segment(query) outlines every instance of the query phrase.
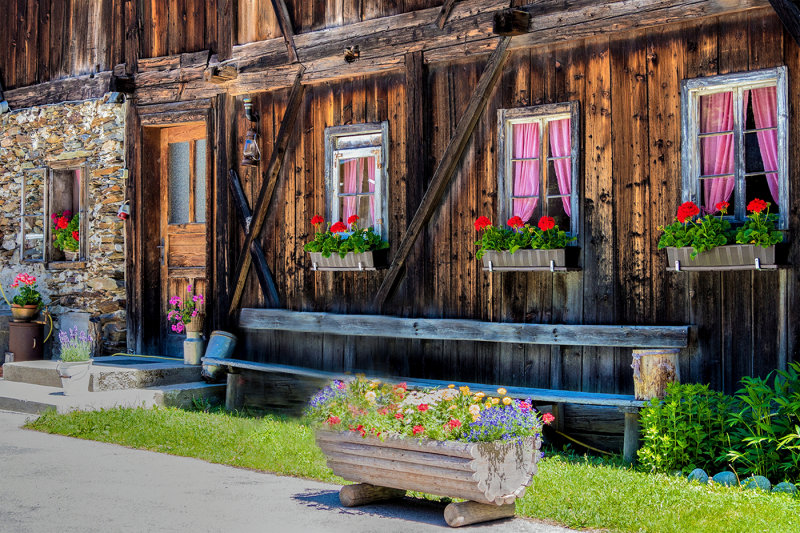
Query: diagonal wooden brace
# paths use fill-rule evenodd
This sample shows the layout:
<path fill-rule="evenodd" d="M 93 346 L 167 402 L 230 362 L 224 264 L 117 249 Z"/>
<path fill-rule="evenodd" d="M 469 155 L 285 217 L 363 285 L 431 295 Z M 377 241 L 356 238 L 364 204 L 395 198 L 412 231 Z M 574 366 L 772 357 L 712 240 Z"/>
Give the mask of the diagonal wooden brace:
<path fill-rule="evenodd" d="M 305 88 L 302 83 L 302 78 L 305 68 L 301 65 L 297 73 L 294 84 L 291 90 L 286 110 L 284 114 L 276 141 L 258 198 L 254 207 L 250 225 L 237 266 L 234 278 L 236 282 L 229 309 L 229 314 L 233 314 L 239 305 L 252 260 L 250 248 L 261 229 L 265 220 L 269 204 L 273 196 L 295 122 L 300 110 Z"/>
<path fill-rule="evenodd" d="M 280 307 L 280 302 L 279 297 L 274 280 L 268 266 L 264 252 L 259 241 L 254 240 L 250 248 L 251 255 L 255 265 L 255 269 L 261 288 L 271 307 Z M 252 214 L 238 176 L 234 169 L 230 169 L 229 174 L 229 183 L 234 202 L 242 230 L 246 235 L 249 230 L 250 219 L 252 221 Z"/>
<path fill-rule="evenodd" d="M 272 0 L 272 5 L 279 25 L 285 40 L 289 57 L 290 63 L 296 63 L 299 61 L 296 48 L 294 41 L 294 33 L 287 7 L 284 0 Z"/>

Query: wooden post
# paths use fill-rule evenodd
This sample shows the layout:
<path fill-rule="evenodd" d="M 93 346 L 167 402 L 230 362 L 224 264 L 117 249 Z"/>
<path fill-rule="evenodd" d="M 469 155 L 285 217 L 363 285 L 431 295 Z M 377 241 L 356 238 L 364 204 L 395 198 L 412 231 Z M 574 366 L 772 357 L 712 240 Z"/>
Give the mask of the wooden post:
<path fill-rule="evenodd" d="M 653 398 L 664 398 L 666 391 L 666 386 L 671 383 L 680 381 L 679 362 L 678 357 L 679 349 L 663 349 L 647 350 L 633 349 L 633 367 L 634 395 L 637 400 L 649 400 Z"/>
<path fill-rule="evenodd" d="M 629 408 L 621 408 L 624 414 L 624 429 L 623 452 L 623 458 L 627 463 L 631 463 L 635 462 L 637 455 L 637 450 L 639 449 L 640 439 L 639 408 L 633 407 Z"/>
<path fill-rule="evenodd" d="M 450 527 L 458 527 L 488 521 L 513 517 L 515 514 L 515 503 L 500 505 L 485 504 L 469 501 L 464 502 L 450 503 L 445 509 L 444 514 L 445 520 Z"/>
<path fill-rule="evenodd" d="M 430 184 L 403 238 L 393 259 L 388 272 L 377 292 L 374 303 L 375 307 L 380 310 L 398 283 L 400 273 L 417 238 L 436 208 L 459 164 L 462 154 L 494 88 L 509 54 L 510 37 L 504 37 L 490 57 L 476 88 L 464 112 L 431 180 Z"/>
<path fill-rule="evenodd" d="M 238 372 L 234 373 L 229 368 L 229 373 L 227 374 L 226 397 L 226 409 L 230 411 L 238 410 L 243 406 L 244 394 L 244 387 L 242 381 L 242 374 Z"/>
<path fill-rule="evenodd" d="M 290 63 L 296 63 L 299 61 L 294 40 L 294 33 L 287 7 L 284 0 L 272 0 L 272 5 L 279 25 L 285 40 L 289 57 Z"/>
<path fill-rule="evenodd" d="M 343 486 L 339 493 L 340 502 L 346 507 L 354 507 L 380 501 L 404 497 L 407 492 L 404 490 L 384 487 L 363 483 Z"/>

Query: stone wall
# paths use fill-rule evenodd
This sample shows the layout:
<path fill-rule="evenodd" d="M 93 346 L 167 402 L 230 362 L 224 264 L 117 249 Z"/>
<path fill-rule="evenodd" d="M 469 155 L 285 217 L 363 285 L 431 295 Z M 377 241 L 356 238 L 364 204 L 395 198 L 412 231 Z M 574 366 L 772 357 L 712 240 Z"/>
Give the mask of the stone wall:
<path fill-rule="evenodd" d="M 53 315 L 57 329 L 62 316 L 64 324 L 75 323 L 74 316 L 92 317 L 96 329 L 98 321 L 102 332 L 102 349 L 106 354 L 126 350 L 124 223 L 115 216 L 124 199 L 125 179 L 124 149 L 126 104 L 106 104 L 99 100 L 87 100 L 23 109 L 0 115 L 0 261 L 0 281 L 10 301 L 13 290 L 8 287 L 17 273 L 27 272 L 37 277 L 38 286 Z M 88 236 L 86 261 L 70 266 L 20 261 L 20 206 L 23 178 L 30 177 L 30 169 L 59 164 L 84 161 L 88 168 Z M 0 298 L 0 309 L 7 308 L 7 303 Z"/>

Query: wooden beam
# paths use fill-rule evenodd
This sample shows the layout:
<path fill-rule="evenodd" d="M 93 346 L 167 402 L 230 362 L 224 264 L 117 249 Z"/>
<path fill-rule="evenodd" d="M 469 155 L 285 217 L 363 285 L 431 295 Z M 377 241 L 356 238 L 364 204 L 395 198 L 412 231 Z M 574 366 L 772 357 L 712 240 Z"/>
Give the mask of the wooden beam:
<path fill-rule="evenodd" d="M 474 92 L 438 165 L 420 204 L 399 246 L 386 275 L 375 297 L 374 304 L 376 309 L 380 310 L 395 288 L 406 259 L 420 233 L 434 212 L 451 179 L 454 174 L 465 148 L 477 122 L 485 109 L 486 103 L 497 81 L 509 54 L 510 38 L 504 37 L 490 58 Z"/>
<path fill-rule="evenodd" d="M 800 6 L 796 0 L 769 0 L 771 4 L 785 28 L 799 46 L 800 44 Z"/>
<path fill-rule="evenodd" d="M 302 82 L 304 68 L 301 66 L 297 73 L 296 77 L 275 143 L 268 167 L 264 177 L 264 181 L 253 211 L 249 232 L 246 237 L 235 273 L 235 287 L 231 299 L 229 314 L 233 313 L 239 305 L 251 262 L 250 247 L 259 233 L 266 217 L 268 207 L 272 198 L 294 125 L 302 103 L 305 88 Z"/>
<path fill-rule="evenodd" d="M 251 255 L 255 265 L 255 269 L 262 291 L 271 307 L 280 307 L 280 302 L 277 290 L 263 250 L 260 243 L 255 239 L 250 248 Z M 234 169 L 229 169 L 229 183 L 233 199 L 234 206 L 236 207 L 238 216 L 242 230 L 246 235 L 249 230 L 250 221 L 252 220 L 252 214 L 238 176 Z"/>
<path fill-rule="evenodd" d="M 113 71 L 106 71 L 97 74 L 87 75 L 53 81 L 5 91 L 5 96 L 10 108 L 17 109 L 68 101 L 83 100 L 102 97 L 109 89 Z"/>
<path fill-rule="evenodd" d="M 554 324 L 503 323 L 461 319 L 438 319 L 404 318 L 381 315 L 361 315 L 290 311 L 282 309 L 259 309 L 247 308 L 242 310 L 238 326 L 244 330 L 284 330 L 296 333 L 309 333 L 372 337 L 387 336 L 398 338 L 462 341 L 504 342 L 530 344 L 648 348 L 685 348 L 688 344 L 689 326 L 572 325 Z"/>
<path fill-rule="evenodd" d="M 457 0 L 445 0 L 437 17 L 436 24 L 440 29 L 443 29 Z"/>
<path fill-rule="evenodd" d="M 295 63 L 299 62 L 297 51 L 294 40 L 294 33 L 289 13 L 284 0 L 271 0 L 273 8 L 286 44 L 290 62 Z"/>

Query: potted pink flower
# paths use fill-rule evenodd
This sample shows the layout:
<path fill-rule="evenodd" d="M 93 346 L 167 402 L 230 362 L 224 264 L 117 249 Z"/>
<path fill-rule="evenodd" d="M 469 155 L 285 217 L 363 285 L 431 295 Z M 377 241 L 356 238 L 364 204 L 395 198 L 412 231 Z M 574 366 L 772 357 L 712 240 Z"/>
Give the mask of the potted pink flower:
<path fill-rule="evenodd" d="M 171 323 L 171 328 L 174 333 L 193 332 L 200 332 L 203 328 L 204 313 L 203 311 L 205 302 L 203 294 L 191 294 L 193 288 L 190 283 L 185 290 L 189 293 L 185 299 L 178 296 L 172 296 L 169 300 L 169 304 L 173 307 L 168 313 L 168 319 Z"/>

